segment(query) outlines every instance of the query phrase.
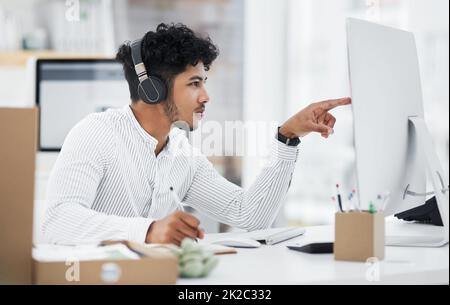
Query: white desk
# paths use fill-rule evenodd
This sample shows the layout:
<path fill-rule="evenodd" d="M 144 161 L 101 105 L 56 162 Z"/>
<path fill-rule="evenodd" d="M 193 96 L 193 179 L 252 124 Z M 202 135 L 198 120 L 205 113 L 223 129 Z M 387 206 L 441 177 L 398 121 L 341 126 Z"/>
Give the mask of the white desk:
<path fill-rule="evenodd" d="M 287 249 L 285 245 L 300 242 L 332 241 L 334 237 L 334 228 L 330 226 L 323 226 L 319 227 L 307 227 L 305 235 L 274 246 L 265 246 L 255 249 L 239 249 L 237 254 L 219 256 L 219 264 L 207 278 L 197 279 L 178 279 L 177 284 L 187 285 L 208 284 L 230 284 L 234 285 L 247 284 L 449 284 L 449 245 L 442 248 L 424 248 L 386 247 L 385 258 L 379 265 L 379 281 L 370 281 L 366 280 L 366 274 L 377 275 L 376 266 L 365 263 L 335 261 L 332 254 L 307 254 Z M 425 225 L 402 223 L 395 221 L 388 221 L 386 225 L 386 234 L 391 235 L 426 235 L 438 232 L 443 228 Z M 205 237 L 205 241 L 212 240 L 223 234 L 210 234 Z"/>

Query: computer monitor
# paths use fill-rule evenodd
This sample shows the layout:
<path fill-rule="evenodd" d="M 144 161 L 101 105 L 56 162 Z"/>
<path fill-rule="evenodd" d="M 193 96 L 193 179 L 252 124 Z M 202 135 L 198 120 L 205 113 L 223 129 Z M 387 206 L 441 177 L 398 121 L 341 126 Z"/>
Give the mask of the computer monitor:
<path fill-rule="evenodd" d="M 424 115 L 418 59 L 414 37 L 412 33 L 356 19 L 347 19 L 347 37 L 349 69 L 354 120 L 354 142 L 356 153 L 356 170 L 359 200 L 361 208 L 367 208 L 370 202 L 377 204 L 379 211 L 384 203 L 376 198 L 388 194 L 383 213 L 390 215 L 416 207 L 425 203 L 427 168 L 430 173 L 433 162 L 433 172 L 438 170 L 441 181 L 437 182 L 434 172 L 431 179 L 439 194 L 438 200 L 442 198 L 440 191 L 448 185 L 441 169 L 436 169 L 436 154 L 430 146 L 431 140 L 424 124 Z M 447 232 L 446 239 L 448 243 L 448 190 L 439 205 Z M 423 243 L 430 245 L 441 245 L 437 239 L 435 242 L 428 240 Z M 412 241 L 408 244 L 421 244 L 417 241 Z"/>
<path fill-rule="evenodd" d="M 37 59 L 35 68 L 36 92 L 36 103 L 39 108 L 40 117 L 39 124 L 39 150 L 44 151 L 59 151 L 67 134 L 74 125 L 90 113 L 103 111 L 109 108 L 118 108 L 126 104 L 130 100 L 128 86 L 123 74 L 123 69 L 121 64 L 112 59 Z"/>

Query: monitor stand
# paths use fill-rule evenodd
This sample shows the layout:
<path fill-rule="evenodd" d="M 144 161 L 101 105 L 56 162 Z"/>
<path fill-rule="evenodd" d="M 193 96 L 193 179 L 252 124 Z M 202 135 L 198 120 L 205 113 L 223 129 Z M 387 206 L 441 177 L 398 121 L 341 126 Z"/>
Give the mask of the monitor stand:
<path fill-rule="evenodd" d="M 431 136 L 424 120 L 418 117 L 410 117 L 409 120 L 413 125 L 415 129 L 417 137 L 418 147 L 424 149 L 424 154 L 427 173 L 431 179 L 432 184 L 438 207 L 443 223 L 443 234 L 439 236 L 386 236 L 386 246 L 392 246 L 415 247 L 442 247 L 449 243 L 449 206 L 448 181 L 444 181 L 444 172 L 437 156 Z M 407 189 L 405 195 L 415 194 Z"/>

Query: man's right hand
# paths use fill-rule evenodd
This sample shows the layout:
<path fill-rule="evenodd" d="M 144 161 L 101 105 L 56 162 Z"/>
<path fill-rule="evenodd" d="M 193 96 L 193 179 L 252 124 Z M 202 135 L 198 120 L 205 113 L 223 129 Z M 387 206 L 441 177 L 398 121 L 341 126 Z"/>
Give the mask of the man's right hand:
<path fill-rule="evenodd" d="M 171 244 L 180 245 L 184 238 L 189 238 L 194 239 L 199 238 L 203 239 L 204 235 L 204 231 L 199 228 L 200 221 L 190 214 L 181 211 L 177 211 L 164 218 L 153 222 L 150 226 L 147 233 L 146 243 L 154 243 Z"/>

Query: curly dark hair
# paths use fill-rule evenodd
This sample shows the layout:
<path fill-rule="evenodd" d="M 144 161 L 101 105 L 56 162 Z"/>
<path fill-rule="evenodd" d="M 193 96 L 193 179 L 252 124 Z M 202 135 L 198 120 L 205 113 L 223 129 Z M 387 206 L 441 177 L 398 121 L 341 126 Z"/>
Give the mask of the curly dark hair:
<path fill-rule="evenodd" d="M 189 65 L 195 66 L 198 62 L 202 61 L 207 71 L 212 63 L 217 57 L 219 53 L 218 48 L 214 45 L 209 37 L 203 38 L 199 36 L 186 26 L 182 24 L 168 24 L 162 23 L 157 26 L 156 32 L 150 31 L 145 34 L 142 40 L 142 58 L 149 74 L 161 78 L 166 84 L 170 92 L 173 86 L 173 81 L 176 75 L 184 72 Z M 133 102 L 139 100 L 138 87 L 139 82 L 134 67 L 131 55 L 131 42 L 126 42 L 120 46 L 116 56 L 116 60 L 123 64 L 124 74 L 129 86 L 130 97 Z"/>

